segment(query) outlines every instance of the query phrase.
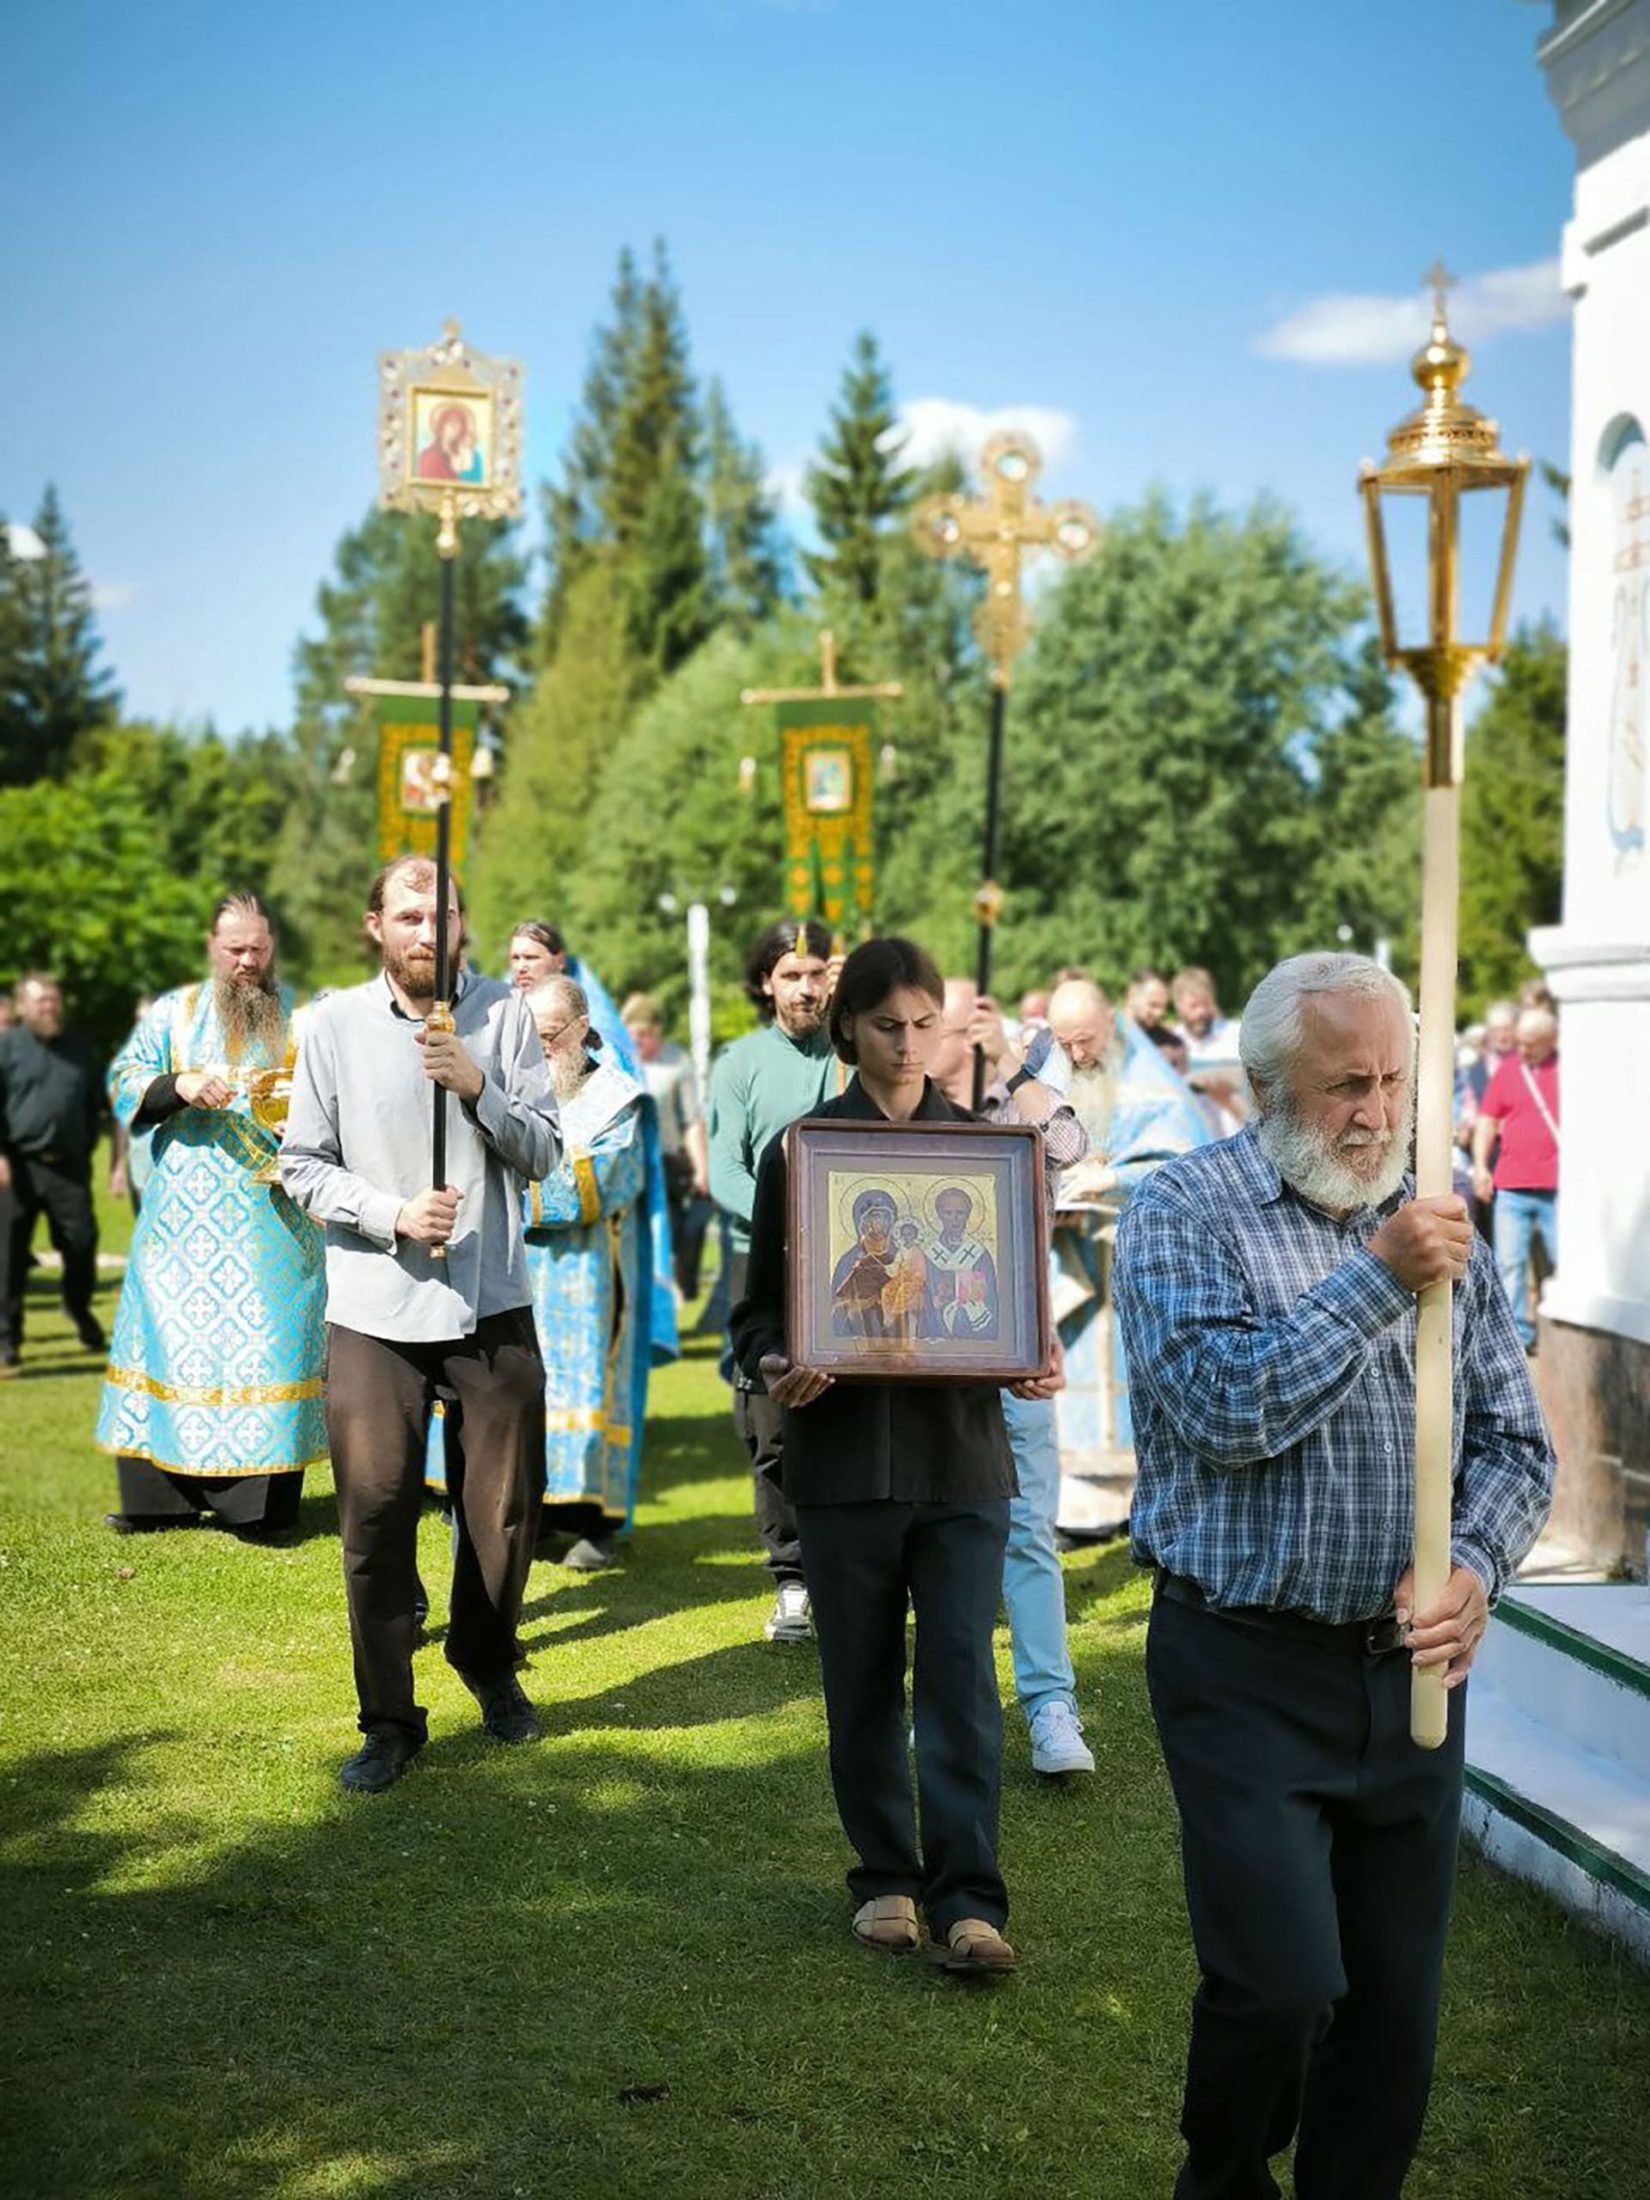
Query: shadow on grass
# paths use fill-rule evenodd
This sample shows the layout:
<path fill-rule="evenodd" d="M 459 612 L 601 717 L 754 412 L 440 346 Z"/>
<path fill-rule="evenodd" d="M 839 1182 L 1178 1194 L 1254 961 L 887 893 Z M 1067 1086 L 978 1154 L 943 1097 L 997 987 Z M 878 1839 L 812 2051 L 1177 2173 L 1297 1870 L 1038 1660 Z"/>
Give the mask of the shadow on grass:
<path fill-rule="evenodd" d="M 3 2103 L 14 2138 L 0 2153 L 0 2192 L 24 2200 L 496 2200 L 873 2200 L 968 2190 L 972 2200 L 1134 2200 L 1170 2189 L 1191 1970 L 1172 1813 L 1132 1641 L 1142 1591 L 1120 1543 L 1067 1562 L 1077 1668 L 1099 1774 L 1062 1791 L 1032 1781 L 1022 1723 L 1010 1713 L 1003 1852 L 1026 1970 L 1012 1988 L 963 1996 L 922 1963 L 895 1964 L 851 1947 L 812 1652 L 720 1639 L 728 1601 L 762 1585 L 746 1516 L 669 1511 L 721 1468 L 654 1455 L 648 1485 L 663 1513 L 621 1569 L 532 1597 L 543 1742 L 511 1750 L 487 1742 L 457 1684 L 429 1671 L 437 1737 L 394 1791 L 368 1800 L 337 1789 L 347 1668 L 334 1563 L 318 1548 L 282 1575 L 282 1610 L 228 1615 L 247 1660 L 280 1667 L 284 1635 L 324 1624 L 336 1651 L 324 1682 L 239 1731 L 210 1696 L 185 1696 L 173 1725 L 69 1746 L 53 1723 L 0 1777 Z M 1444 2064 L 1414 2200 L 1545 2200 L 1630 2191 L 1643 2158 L 1641 1978 L 1523 1891 L 1471 1870 L 1454 1942 Z M 69 1735 L 110 1724 L 119 1681 L 86 1650 L 78 1582 L 72 1646 L 58 1651 Z M 676 1443 L 739 1460 L 724 1418 L 679 1419 Z M 175 1656 L 183 1638 L 169 1612 L 146 1648 Z M 708 1563 L 751 1545 L 752 1567 Z"/>

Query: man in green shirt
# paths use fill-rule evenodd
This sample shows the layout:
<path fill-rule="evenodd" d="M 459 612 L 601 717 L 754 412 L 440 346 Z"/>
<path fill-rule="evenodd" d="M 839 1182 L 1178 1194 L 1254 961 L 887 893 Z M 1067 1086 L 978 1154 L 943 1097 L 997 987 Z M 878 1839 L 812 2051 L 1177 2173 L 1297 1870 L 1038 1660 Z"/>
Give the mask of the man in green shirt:
<path fill-rule="evenodd" d="M 834 973 L 829 935 L 821 924 L 787 919 L 772 925 L 755 944 L 746 966 L 746 990 L 762 1020 L 761 1027 L 730 1045 L 714 1064 L 709 1087 L 709 1175 L 711 1196 L 728 1219 L 731 1251 L 730 1306 L 743 1296 L 757 1168 L 767 1145 L 792 1122 L 813 1112 L 837 1092 L 841 1079 L 826 1025 Z M 794 1513 L 781 1487 L 781 1413 L 738 1368 L 733 1369 L 735 1424 L 752 1462 L 756 1524 L 776 1591 L 776 1603 L 763 1631 L 769 1640 L 806 1641 L 813 1632 Z"/>

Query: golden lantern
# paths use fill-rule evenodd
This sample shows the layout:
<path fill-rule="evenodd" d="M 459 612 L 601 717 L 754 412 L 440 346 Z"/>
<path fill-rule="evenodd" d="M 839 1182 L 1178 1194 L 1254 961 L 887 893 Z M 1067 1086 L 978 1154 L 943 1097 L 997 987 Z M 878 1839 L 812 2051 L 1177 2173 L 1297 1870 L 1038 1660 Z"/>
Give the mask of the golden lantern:
<path fill-rule="evenodd" d="M 1450 278 L 1438 267 L 1427 277 L 1435 292 L 1431 338 L 1413 360 L 1412 372 L 1424 395 L 1421 405 L 1390 432 L 1384 464 L 1365 463 L 1360 475 L 1382 648 L 1390 665 L 1408 670 L 1427 699 L 1426 786 L 1458 786 L 1462 776 L 1459 700 L 1468 678 L 1482 664 L 1497 662 L 1503 649 L 1528 458 L 1509 459 L 1499 447 L 1497 424 L 1462 399 L 1459 388 L 1470 370 L 1470 354 L 1449 335 L 1444 299 Z M 1387 523 L 1399 499 L 1426 499 L 1426 628 L 1425 635 L 1400 633 L 1393 590 Z M 1465 498 L 1497 499 L 1500 507 L 1493 591 L 1463 630 L 1461 596 L 1461 520 Z"/>
<path fill-rule="evenodd" d="M 1497 661 L 1503 648 L 1528 458 L 1508 459 L 1499 447 L 1497 426 L 1459 395 L 1471 361 L 1449 333 L 1444 299 L 1450 279 L 1440 265 L 1427 278 L 1435 294 L 1430 338 L 1412 363 L 1423 401 L 1389 435 L 1386 460 L 1361 470 L 1376 607 L 1386 661 L 1411 673 L 1425 699 L 1423 883 L 1415 1167 L 1418 1198 L 1442 1198 L 1452 1193 L 1455 995 L 1458 925 L 1463 689 L 1477 667 Z M 1452 1287 L 1446 1280 L 1419 1293 L 1416 1344 L 1414 1612 L 1423 1614 L 1436 1604 L 1449 1582 L 1453 1477 L 1453 1382 Z M 1425 631 L 1400 634 L 1388 540 L 1389 519 L 1396 536 L 1401 499 L 1425 498 Z M 1493 583 L 1474 620 L 1462 626 L 1462 515 L 1469 497 L 1498 518 Z M 1440 1747 L 1447 1733 L 1448 1702 L 1440 1666 L 1414 1671 L 1410 1730 L 1419 1746 Z"/>

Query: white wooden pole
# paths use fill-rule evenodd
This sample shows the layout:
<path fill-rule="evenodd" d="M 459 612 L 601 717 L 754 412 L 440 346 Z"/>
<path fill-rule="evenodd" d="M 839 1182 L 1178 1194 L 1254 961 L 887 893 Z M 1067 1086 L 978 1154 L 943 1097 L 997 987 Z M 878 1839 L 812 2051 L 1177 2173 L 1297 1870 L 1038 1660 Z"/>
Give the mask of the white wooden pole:
<path fill-rule="evenodd" d="M 1423 882 L 1416 1146 L 1417 1195 L 1422 1198 L 1447 1196 L 1453 1188 L 1454 1023 L 1458 928 L 1460 786 L 1447 783 L 1429 785 L 1424 796 Z M 1427 1288 L 1419 1295 L 1416 1344 L 1414 1611 L 1427 1610 L 1443 1592 L 1449 1578 L 1453 1479 L 1453 1287 L 1447 1281 Z M 1447 1733 L 1448 1701 L 1439 1666 L 1413 1670 L 1410 1732 L 1418 1746 L 1440 1747 Z M 1456 755 L 1460 696 L 1458 692 L 1428 700 L 1430 713 L 1447 716 L 1447 728 L 1435 724 L 1432 737 L 1448 740 L 1447 754 Z"/>

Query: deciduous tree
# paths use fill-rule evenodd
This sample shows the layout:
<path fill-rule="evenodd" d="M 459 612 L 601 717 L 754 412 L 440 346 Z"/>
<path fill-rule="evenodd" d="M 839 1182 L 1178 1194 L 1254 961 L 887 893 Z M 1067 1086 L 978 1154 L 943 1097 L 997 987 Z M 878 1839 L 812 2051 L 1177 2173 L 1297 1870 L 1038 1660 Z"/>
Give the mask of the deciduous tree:
<path fill-rule="evenodd" d="M 1511 992 L 1535 970 L 1525 943 L 1530 929 L 1560 919 L 1563 865 L 1563 809 L 1567 671 L 1567 647 L 1549 624 L 1521 630 L 1507 648 L 1486 699 L 1468 729 L 1462 811 L 1462 877 L 1459 990 L 1464 1005 L 1480 1008 L 1491 998 Z"/>

